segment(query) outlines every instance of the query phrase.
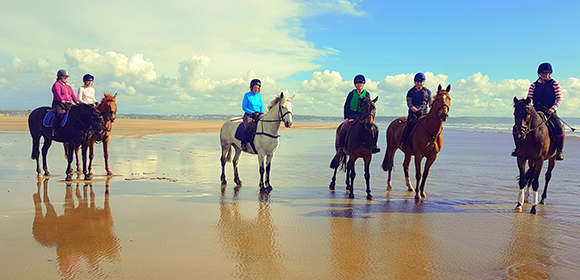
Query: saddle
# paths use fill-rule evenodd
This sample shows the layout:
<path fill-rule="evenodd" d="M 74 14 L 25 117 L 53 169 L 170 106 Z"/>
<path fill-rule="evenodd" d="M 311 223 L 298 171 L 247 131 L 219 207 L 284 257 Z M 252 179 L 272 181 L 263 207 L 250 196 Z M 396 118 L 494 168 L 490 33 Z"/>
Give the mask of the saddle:
<path fill-rule="evenodd" d="M 235 138 L 243 142 L 248 143 L 252 146 L 252 149 L 256 150 L 253 143 L 256 134 L 257 126 L 257 122 L 251 122 L 249 127 L 246 129 L 244 124 L 240 123 L 237 128 L 235 134 Z"/>
<path fill-rule="evenodd" d="M 43 120 L 43 126 L 50 128 L 55 127 L 55 125 L 58 125 L 57 114 L 56 110 L 61 110 L 59 109 L 54 109 L 48 111 Z M 67 121 L 70 110 L 67 110 L 61 118 L 59 127 L 64 127 Z"/>

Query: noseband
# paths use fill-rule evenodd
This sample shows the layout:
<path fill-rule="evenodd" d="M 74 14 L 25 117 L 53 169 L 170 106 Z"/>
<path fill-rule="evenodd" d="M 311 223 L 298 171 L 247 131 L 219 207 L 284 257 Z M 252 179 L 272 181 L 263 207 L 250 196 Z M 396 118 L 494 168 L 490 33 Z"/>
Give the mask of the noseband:
<path fill-rule="evenodd" d="M 515 124 L 514 126 L 516 130 L 522 132 L 523 136 L 525 137 L 530 133 L 539 128 L 548 122 L 551 116 L 551 115 L 547 116 L 546 118 L 542 118 L 542 120 L 540 124 L 533 128 L 529 127 L 531 126 L 531 121 L 532 110 L 534 110 L 533 106 L 529 105 L 525 105 L 526 117 L 521 119 L 528 119 L 526 118 L 530 117 L 530 126 L 526 125 L 519 125 Z M 538 112 L 535 114 L 539 116 Z"/>

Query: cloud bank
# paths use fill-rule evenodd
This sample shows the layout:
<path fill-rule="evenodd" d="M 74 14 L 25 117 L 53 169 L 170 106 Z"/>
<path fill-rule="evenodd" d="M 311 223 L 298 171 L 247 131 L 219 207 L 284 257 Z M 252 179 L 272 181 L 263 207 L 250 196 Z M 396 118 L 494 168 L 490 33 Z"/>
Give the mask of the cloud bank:
<path fill-rule="evenodd" d="M 250 79 L 258 78 L 262 80 L 262 94 L 266 103 L 282 91 L 297 95 L 294 100 L 295 114 L 329 116 L 341 116 L 345 98 L 348 92 L 353 89 L 352 77 L 344 77 L 336 70 L 313 71 L 311 79 L 300 82 L 289 88 L 281 88 L 273 77 L 259 75 L 252 69 L 233 78 L 214 79 L 205 73 L 212 64 L 212 58 L 204 55 L 193 56 L 176 64 L 176 76 L 163 75 L 156 72 L 156 65 L 142 54 L 126 55 L 110 51 L 105 52 L 89 49 L 70 49 L 65 52 L 66 69 L 70 72 L 69 84 L 76 90 L 82 83 L 82 76 L 86 73 L 92 73 L 96 78 L 94 85 L 99 96 L 103 92 L 118 93 L 119 113 L 164 114 L 241 114 L 241 98 L 249 89 Z M 531 81 L 526 79 L 492 82 L 487 75 L 476 73 L 452 84 L 451 96 L 452 100 L 451 116 L 483 116 L 508 117 L 513 114 L 512 101 L 514 96 L 525 97 Z M 11 65 L 0 67 L 0 89 L 4 102 L 0 109 L 32 109 L 39 106 L 50 104 L 52 97 L 50 88 L 55 79 L 57 67 L 45 59 L 25 60 L 15 57 Z M 386 116 L 406 116 L 405 94 L 413 83 L 414 72 L 385 77 L 378 82 L 368 78 L 365 87 L 373 96 L 379 96 L 376 114 Z M 559 111 L 561 116 L 572 116 L 580 107 L 580 78 L 557 79 L 562 84 L 564 101 Z M 435 94 L 438 84 L 445 86 L 449 83 L 447 75 L 426 72 L 426 86 Z"/>

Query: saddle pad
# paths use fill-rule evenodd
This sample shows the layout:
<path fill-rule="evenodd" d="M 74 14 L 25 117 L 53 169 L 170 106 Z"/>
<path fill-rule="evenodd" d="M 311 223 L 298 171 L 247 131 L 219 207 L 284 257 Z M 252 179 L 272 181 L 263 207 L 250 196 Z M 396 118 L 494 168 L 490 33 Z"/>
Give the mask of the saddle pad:
<path fill-rule="evenodd" d="M 51 110 L 45 116 L 43 120 L 43 125 L 46 127 L 52 127 L 52 122 L 56 114 L 55 111 Z M 67 121 L 69 113 L 67 110 L 63 117 L 61 122 L 60 127 L 64 127 Z"/>
<path fill-rule="evenodd" d="M 236 130 L 235 134 L 235 138 L 241 141 L 243 141 L 244 131 L 244 127 L 243 123 L 240 123 Z"/>

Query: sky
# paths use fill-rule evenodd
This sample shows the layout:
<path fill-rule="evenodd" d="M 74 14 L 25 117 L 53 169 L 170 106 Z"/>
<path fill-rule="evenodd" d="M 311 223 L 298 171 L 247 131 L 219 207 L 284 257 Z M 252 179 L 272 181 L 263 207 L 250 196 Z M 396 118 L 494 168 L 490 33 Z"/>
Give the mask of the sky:
<path fill-rule="evenodd" d="M 293 96 L 294 115 L 342 116 L 346 95 L 354 88 L 352 81 L 355 75 L 364 74 L 367 80 L 365 87 L 373 97 L 378 96 L 377 116 L 406 116 L 405 94 L 413 85 L 413 77 L 418 72 L 426 73 L 427 80 L 425 86 L 435 93 L 439 84 L 452 86 L 450 116 L 512 117 L 514 97 L 524 98 L 531 83 L 537 79 L 537 68 L 540 63 L 550 62 L 554 70 L 552 77 L 562 85 L 563 102 L 558 111 L 559 116 L 579 117 L 580 101 L 580 31 L 577 13 L 580 8 L 580 1 L 429 1 L 301 0 L 125 1 L 31 1 L 12 1 L 0 11 L 0 110 L 31 110 L 40 106 L 50 106 L 52 99 L 51 89 L 59 69 L 66 69 L 70 74 L 68 82 L 76 92 L 82 84 L 82 75 L 89 73 L 95 76 L 94 87 L 100 100 L 103 92 L 117 93 L 118 114 L 131 114 L 242 115 L 242 98 L 253 78 L 262 79 L 262 95 L 266 104 L 282 91 Z"/>

